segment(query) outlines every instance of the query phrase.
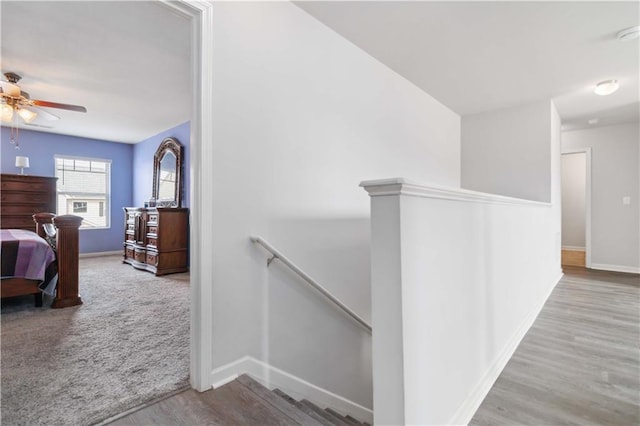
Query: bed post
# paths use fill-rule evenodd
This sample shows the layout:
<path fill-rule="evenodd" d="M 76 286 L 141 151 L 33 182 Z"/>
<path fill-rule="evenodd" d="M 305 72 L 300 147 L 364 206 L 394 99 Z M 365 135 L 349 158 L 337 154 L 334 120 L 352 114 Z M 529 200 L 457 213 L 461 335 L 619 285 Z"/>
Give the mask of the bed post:
<path fill-rule="evenodd" d="M 61 215 L 53 218 L 53 222 L 57 229 L 58 274 L 58 281 L 56 297 L 52 304 L 52 308 L 63 308 L 81 304 L 83 303 L 79 294 L 79 267 L 78 263 L 79 251 L 79 228 L 83 219 L 84 218 L 72 215 Z"/>
<path fill-rule="evenodd" d="M 52 213 L 42 212 L 44 213 L 37 213 L 32 216 L 36 225 L 36 233 L 45 240 L 46 238 L 46 234 L 44 229 L 44 225 L 53 223 L 53 219 L 56 215 Z"/>

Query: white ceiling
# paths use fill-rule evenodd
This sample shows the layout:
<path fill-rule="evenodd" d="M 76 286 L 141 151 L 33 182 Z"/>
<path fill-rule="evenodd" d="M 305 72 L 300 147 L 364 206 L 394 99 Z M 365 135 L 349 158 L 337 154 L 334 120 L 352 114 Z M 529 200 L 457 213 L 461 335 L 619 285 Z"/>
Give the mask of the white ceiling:
<path fill-rule="evenodd" d="M 56 109 L 46 109 L 62 118 L 56 121 L 49 121 L 39 117 L 32 123 L 53 128 L 23 126 L 29 129 L 128 143 L 135 143 L 191 119 L 190 22 L 157 2 L 104 2 L 86 1 L 60 2 L 1 1 L 1 37 L 2 72 L 13 71 L 23 76 L 19 86 L 34 99 L 86 106 L 87 114 Z"/>
<path fill-rule="evenodd" d="M 620 42 L 616 40 L 617 31 L 639 24 L 639 2 L 432 2 L 428 1 L 410 2 L 391 1 L 381 2 L 323 2 L 296 2 L 297 5 L 458 113 L 464 115 L 508 107 L 544 99 L 553 99 L 566 129 L 588 126 L 587 119 L 600 118 L 599 125 L 639 120 L 639 41 Z M 619 79 L 620 90 L 607 98 L 593 94 L 595 83 L 609 79 Z"/>
<path fill-rule="evenodd" d="M 639 120 L 639 40 L 623 43 L 614 38 L 618 31 L 638 24 L 639 2 L 375 2 L 371 1 L 339 2 L 296 2 L 296 4 L 461 115 L 471 114 L 550 98 L 554 99 L 566 129 L 585 127 L 588 119 L 600 118 L 598 125 Z M 2 72 L 13 71 L 23 76 L 21 86 L 32 98 L 87 106 L 88 114 L 50 109 L 62 119 L 56 122 L 38 118 L 35 123 L 53 128 L 25 127 L 31 129 L 122 142 L 135 143 L 188 120 L 191 106 L 190 59 L 190 27 L 188 21 L 157 2 L 82 1 L 66 2 L 0 1 Z M 617 77 L 622 87 L 608 98 L 594 95 L 591 90 L 596 82 Z"/>

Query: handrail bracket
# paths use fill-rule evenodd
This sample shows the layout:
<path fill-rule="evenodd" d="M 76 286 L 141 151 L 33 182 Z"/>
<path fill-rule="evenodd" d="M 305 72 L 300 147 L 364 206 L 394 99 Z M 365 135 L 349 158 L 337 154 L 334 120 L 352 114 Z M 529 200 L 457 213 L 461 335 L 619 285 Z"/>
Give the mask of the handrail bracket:
<path fill-rule="evenodd" d="M 277 257 L 276 255 L 272 255 L 272 257 L 270 257 L 267 261 L 267 267 L 269 267 L 274 260 L 278 258 Z"/>

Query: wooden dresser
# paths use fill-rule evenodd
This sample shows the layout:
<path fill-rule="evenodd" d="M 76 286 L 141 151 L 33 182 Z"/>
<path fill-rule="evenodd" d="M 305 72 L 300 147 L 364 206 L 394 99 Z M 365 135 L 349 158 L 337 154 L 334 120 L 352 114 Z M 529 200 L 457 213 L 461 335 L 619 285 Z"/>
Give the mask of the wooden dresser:
<path fill-rule="evenodd" d="M 180 272 L 186 272 L 188 268 L 188 208 L 165 207 L 147 208 L 125 207 L 125 234 L 123 262 L 130 264 L 135 268 L 153 272 L 156 276 Z"/>
<path fill-rule="evenodd" d="M 44 212 L 56 214 L 56 177 L 46 177 L 25 175 L 1 174 L 0 180 L 1 184 L 0 224 L 2 229 L 21 229 L 35 231 L 35 224 L 32 214 Z"/>

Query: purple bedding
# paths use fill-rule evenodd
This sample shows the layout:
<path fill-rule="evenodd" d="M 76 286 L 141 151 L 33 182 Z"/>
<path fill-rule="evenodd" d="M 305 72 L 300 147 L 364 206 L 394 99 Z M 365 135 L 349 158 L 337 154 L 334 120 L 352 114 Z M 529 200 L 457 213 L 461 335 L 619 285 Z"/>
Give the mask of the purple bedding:
<path fill-rule="evenodd" d="M 1 278 L 12 278 L 17 277 L 41 281 L 41 290 L 56 274 L 55 253 L 46 241 L 33 232 L 29 231 L 13 229 L 0 230 L 1 252 Z"/>

